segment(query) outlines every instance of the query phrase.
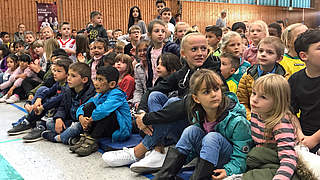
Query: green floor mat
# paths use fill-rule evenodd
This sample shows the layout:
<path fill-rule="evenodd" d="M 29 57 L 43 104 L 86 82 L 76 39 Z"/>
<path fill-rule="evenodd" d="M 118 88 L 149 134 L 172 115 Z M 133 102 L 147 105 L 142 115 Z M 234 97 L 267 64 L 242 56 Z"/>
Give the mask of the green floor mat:
<path fill-rule="evenodd" d="M 0 156 L 0 179 L 3 180 L 23 180 L 23 179 L 20 175 L 8 162 L 1 154 Z"/>

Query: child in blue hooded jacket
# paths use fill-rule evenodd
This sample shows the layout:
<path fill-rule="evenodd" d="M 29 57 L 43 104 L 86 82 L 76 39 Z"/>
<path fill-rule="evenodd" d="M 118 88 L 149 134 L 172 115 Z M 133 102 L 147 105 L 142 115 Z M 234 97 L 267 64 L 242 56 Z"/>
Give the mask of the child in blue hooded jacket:
<path fill-rule="evenodd" d="M 130 137 L 132 126 L 130 110 L 126 97 L 126 93 L 116 87 L 119 78 L 119 74 L 118 70 L 111 66 L 98 67 L 96 78 L 94 84 L 96 91 L 96 95 L 88 100 L 87 102 L 79 107 L 77 111 L 76 116 L 81 124 L 85 132 L 80 139 L 78 143 L 70 147 L 70 150 L 81 156 L 86 156 L 98 150 L 97 138 L 112 137 L 112 142 L 126 140 Z"/>

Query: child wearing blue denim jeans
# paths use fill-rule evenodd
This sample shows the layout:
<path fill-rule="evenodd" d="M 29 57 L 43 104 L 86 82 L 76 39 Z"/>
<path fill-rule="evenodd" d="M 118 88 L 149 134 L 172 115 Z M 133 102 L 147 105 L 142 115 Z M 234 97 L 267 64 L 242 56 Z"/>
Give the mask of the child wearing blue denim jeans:
<path fill-rule="evenodd" d="M 80 123 L 76 117 L 76 112 L 80 105 L 81 105 L 90 99 L 95 94 L 95 90 L 91 78 L 91 68 L 85 63 L 77 62 L 70 65 L 68 72 L 68 76 L 67 81 L 68 85 L 63 93 L 61 102 L 52 120 L 45 122 L 48 130 L 43 132 L 41 135 L 43 138 L 48 140 L 52 142 L 60 142 L 71 145 L 75 144 L 74 140 L 78 139 L 78 138 L 83 131 L 82 127 Z"/>
<path fill-rule="evenodd" d="M 222 179 L 230 175 L 243 173 L 246 168 L 246 157 L 252 145 L 252 141 L 250 128 L 250 124 L 246 119 L 246 112 L 244 107 L 238 101 L 234 93 L 229 92 L 224 94 L 223 89 L 223 82 L 219 76 L 213 71 L 205 69 L 201 69 L 194 73 L 190 80 L 190 93 L 187 98 L 188 110 L 190 116 L 192 117 L 195 124 L 188 127 L 184 130 L 175 148 L 169 148 L 167 155 L 162 168 L 156 176 L 155 180 L 164 179 L 174 179 L 186 161 L 188 155 L 193 154 L 199 157 L 197 164 L 191 178 L 192 180 L 199 179 Z"/>
<path fill-rule="evenodd" d="M 53 65 L 53 75 L 56 82 L 53 86 L 49 88 L 45 87 L 41 87 L 37 92 L 34 98 L 35 100 L 29 112 L 27 117 L 21 122 L 8 131 L 8 135 L 16 135 L 24 133 L 31 128 L 33 128 L 32 131 L 23 137 L 24 142 L 33 142 L 37 141 L 41 139 L 41 134 L 45 129 L 45 123 L 41 119 L 46 115 L 52 117 L 59 106 L 62 98 L 62 95 L 64 91 L 67 78 L 68 70 L 69 66 L 72 62 L 72 60 L 66 57 L 59 57 Z"/>
<path fill-rule="evenodd" d="M 94 85 L 96 92 L 95 96 L 89 99 L 86 103 L 81 105 L 77 110 L 76 117 L 79 121 L 84 131 L 78 143 L 70 147 L 71 151 L 76 153 L 80 156 L 86 156 L 98 150 L 98 139 L 101 138 L 108 137 L 112 138 L 112 142 L 123 141 L 127 140 L 131 136 L 132 124 L 130 109 L 126 97 L 126 93 L 119 89 L 117 85 L 119 78 L 119 73 L 117 69 L 111 66 L 102 66 L 97 69 L 97 73 Z"/>
<path fill-rule="evenodd" d="M 38 86 L 26 93 L 28 98 L 24 105 L 24 107 L 27 113 L 28 114 L 24 115 L 15 122 L 11 123 L 13 127 L 19 125 L 22 121 L 30 119 L 29 115 L 32 119 L 33 118 L 31 114 L 32 114 L 33 110 L 33 105 L 37 99 L 34 97 L 38 97 L 39 94 L 46 89 L 50 88 L 56 83 L 54 79 L 52 69 L 56 60 L 60 59 L 62 57 L 68 57 L 67 53 L 62 49 L 55 49 L 53 51 L 49 61 L 48 61 L 46 65 L 47 71 L 43 71 L 39 65 L 31 64 L 29 65 L 30 69 L 32 69 L 42 81 Z M 41 129 L 42 124 L 46 124 L 44 123 L 40 123 L 38 127 Z M 41 133 L 38 137 L 40 137 Z M 1 89 L 1 84 L 0 87 Z M 53 98 L 55 97 L 50 97 Z"/>

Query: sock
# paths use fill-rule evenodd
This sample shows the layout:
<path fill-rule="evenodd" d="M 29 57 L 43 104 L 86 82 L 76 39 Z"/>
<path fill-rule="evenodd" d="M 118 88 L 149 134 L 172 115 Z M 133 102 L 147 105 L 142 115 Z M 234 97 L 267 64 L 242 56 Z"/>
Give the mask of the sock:
<path fill-rule="evenodd" d="M 59 135 L 56 136 L 56 141 L 59 142 L 63 142 L 61 140 L 61 136 Z"/>
<path fill-rule="evenodd" d="M 58 142 L 59 142 L 58 139 L 59 134 L 58 136 L 57 134 L 54 138 L 55 141 Z"/>
<path fill-rule="evenodd" d="M 129 148 L 129 153 L 132 154 L 130 155 L 134 157 L 135 161 L 139 160 L 138 159 L 135 155 L 134 150 L 134 148 Z"/>
<path fill-rule="evenodd" d="M 28 125 L 31 123 L 29 121 L 25 119 L 24 122 L 25 120 L 27 126 Z"/>

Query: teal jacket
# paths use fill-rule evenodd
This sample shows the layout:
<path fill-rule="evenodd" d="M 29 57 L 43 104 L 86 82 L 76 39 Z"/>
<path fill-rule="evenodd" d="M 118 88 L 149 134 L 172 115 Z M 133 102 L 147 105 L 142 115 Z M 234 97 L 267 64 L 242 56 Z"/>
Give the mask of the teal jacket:
<path fill-rule="evenodd" d="M 123 141 L 127 140 L 131 135 L 132 125 L 131 115 L 129 106 L 127 101 L 125 92 L 117 88 L 110 90 L 103 94 L 97 92 L 95 96 L 90 98 L 86 103 L 81 105 L 77 110 L 76 115 L 77 119 L 79 119 L 79 116 L 84 114 L 83 108 L 85 104 L 92 102 L 94 103 L 96 107 L 91 116 L 93 121 L 97 121 L 102 119 L 108 116 L 113 112 L 116 114 L 118 123 L 120 128 L 113 133 L 112 136 L 112 142 Z"/>
<path fill-rule="evenodd" d="M 214 130 L 222 135 L 232 144 L 233 148 L 233 152 L 228 163 L 223 166 L 226 171 L 228 176 L 234 174 L 238 174 L 246 172 L 246 161 L 247 155 L 253 146 L 253 142 L 251 134 L 250 122 L 246 118 L 246 111 L 244 105 L 240 104 L 235 94 L 231 92 L 224 93 L 232 101 L 226 111 L 222 113 L 222 114 L 218 119 L 219 123 L 215 126 Z M 200 125 L 203 129 L 203 122 L 200 122 Z"/>

